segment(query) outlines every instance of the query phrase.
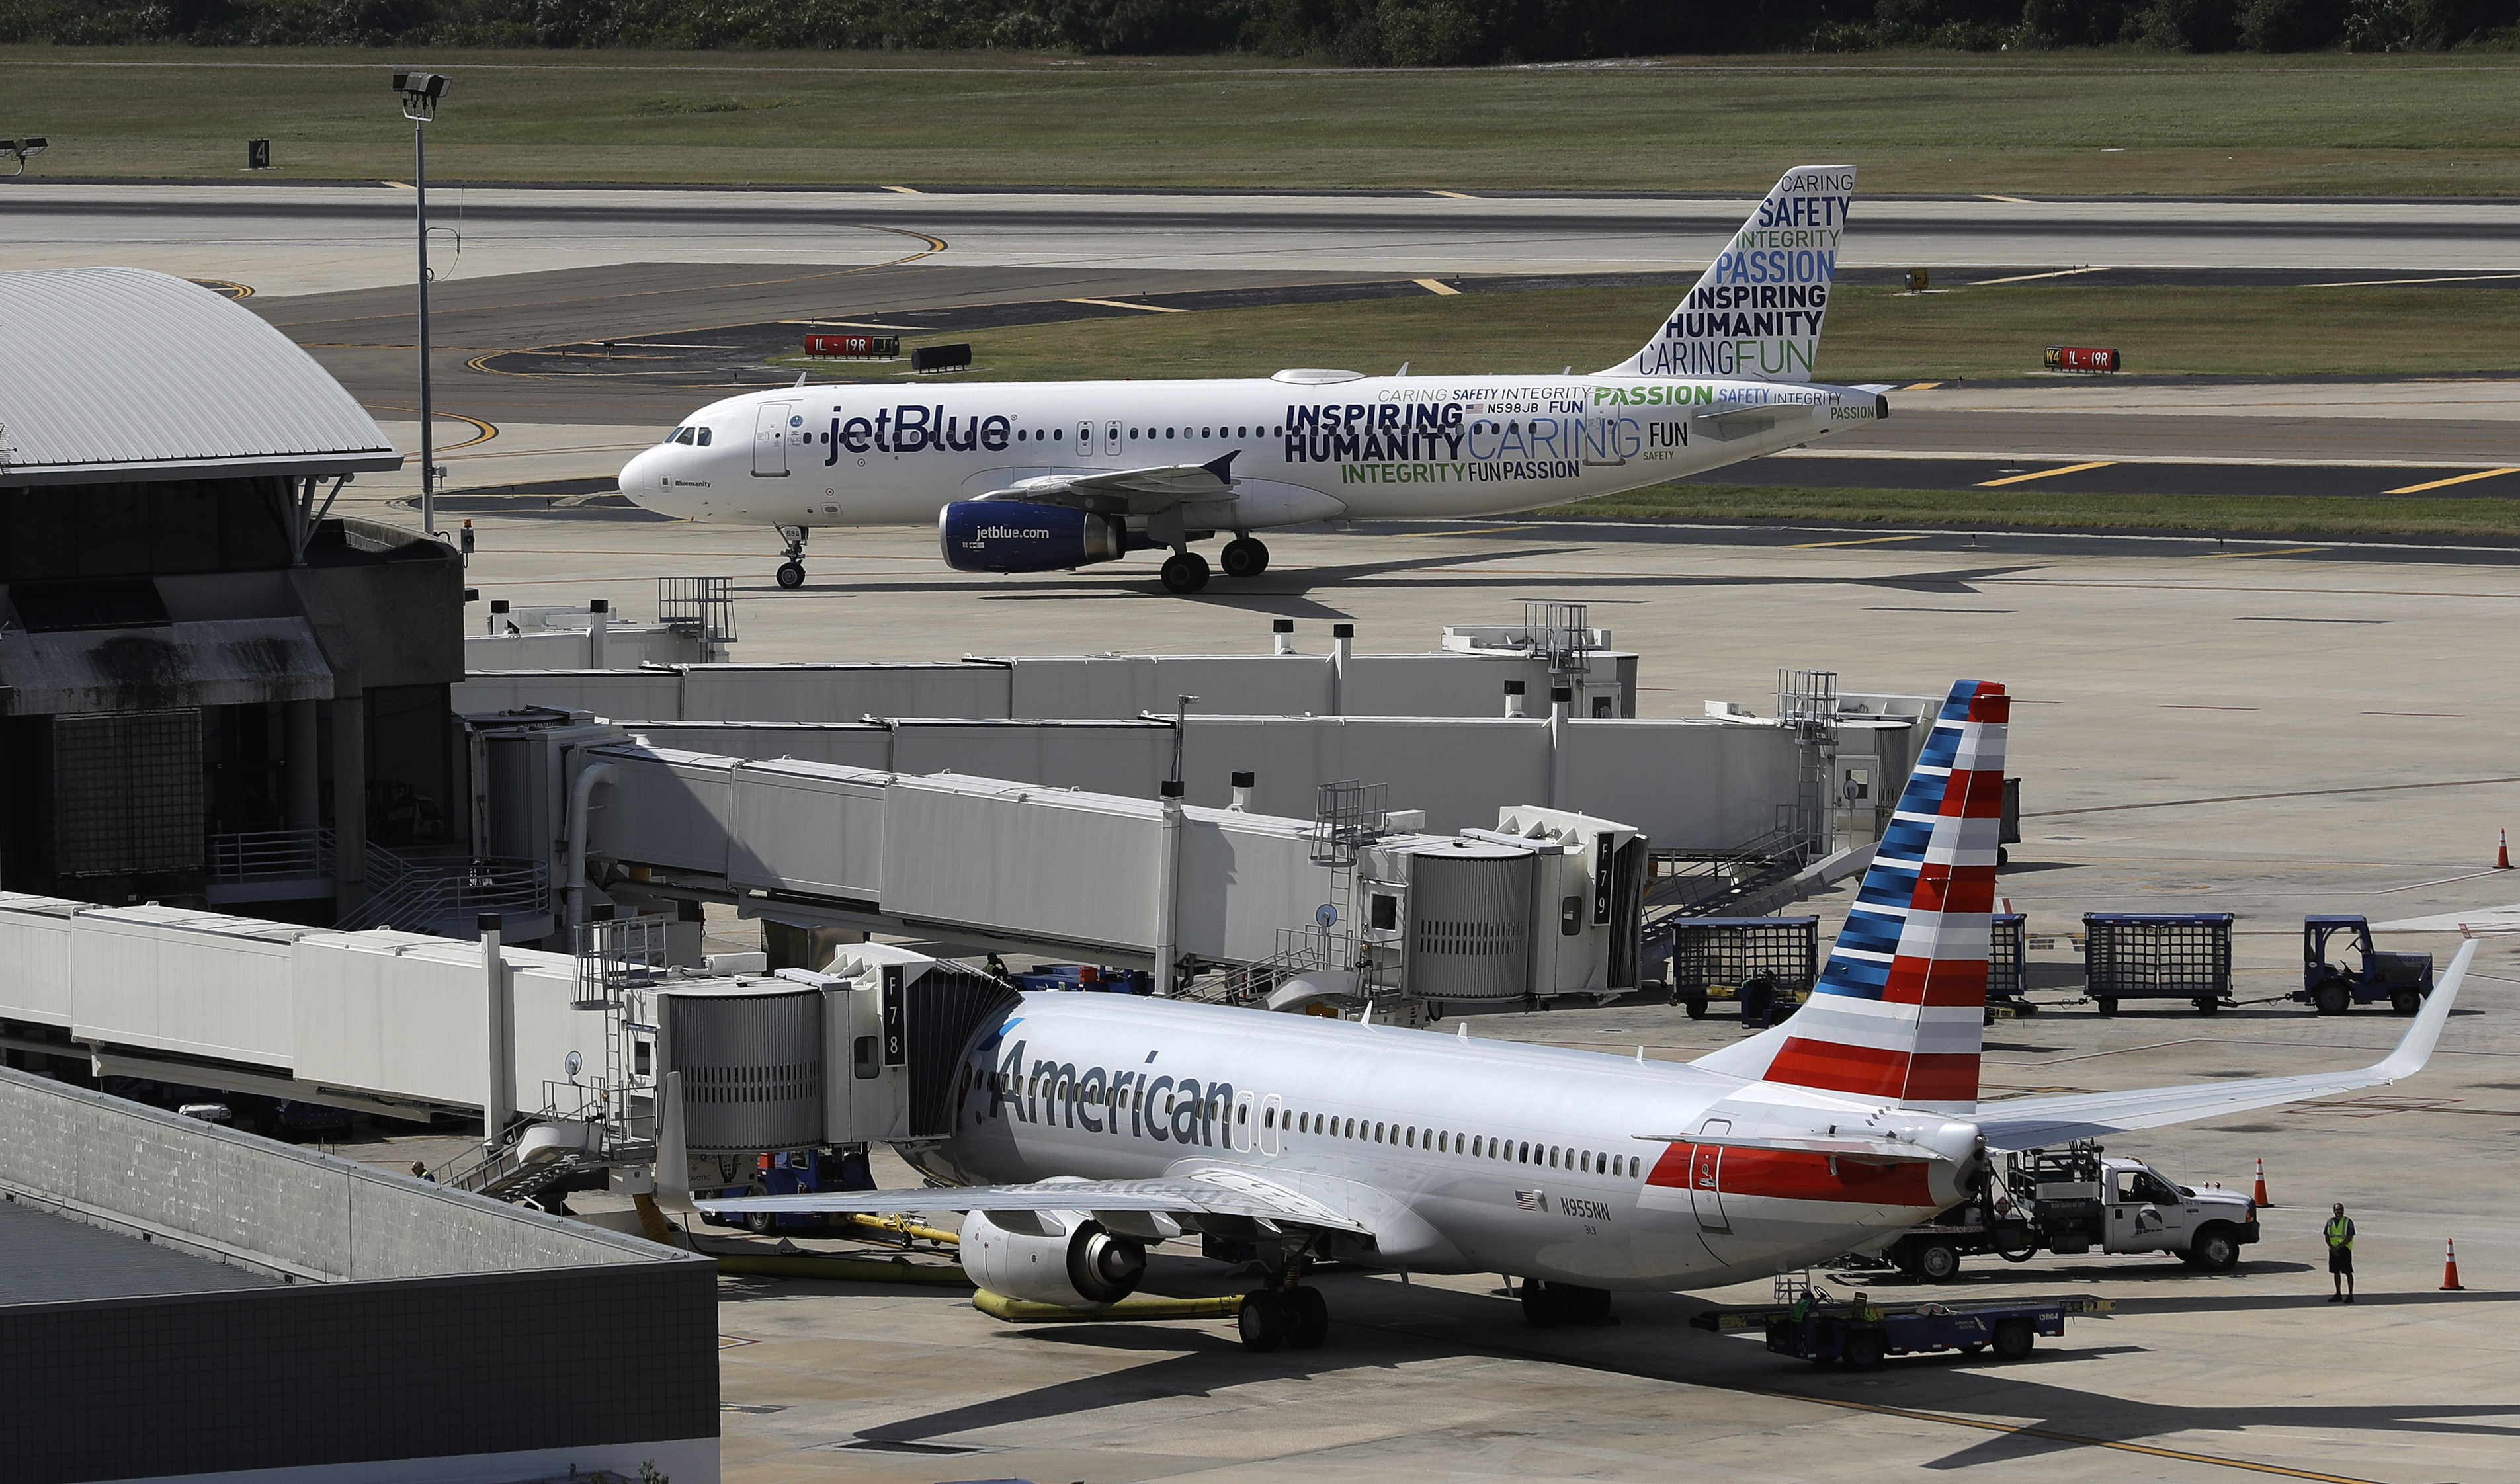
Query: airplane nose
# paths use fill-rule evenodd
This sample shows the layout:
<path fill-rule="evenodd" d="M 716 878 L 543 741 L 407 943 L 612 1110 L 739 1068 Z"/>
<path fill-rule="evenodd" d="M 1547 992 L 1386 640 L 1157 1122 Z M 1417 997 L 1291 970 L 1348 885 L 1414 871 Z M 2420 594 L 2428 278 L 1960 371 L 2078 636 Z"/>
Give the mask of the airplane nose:
<path fill-rule="evenodd" d="M 664 461 L 656 450 L 651 449 L 634 456 L 621 470 L 618 479 L 618 487 L 635 505 L 648 506 L 664 491 Z"/>

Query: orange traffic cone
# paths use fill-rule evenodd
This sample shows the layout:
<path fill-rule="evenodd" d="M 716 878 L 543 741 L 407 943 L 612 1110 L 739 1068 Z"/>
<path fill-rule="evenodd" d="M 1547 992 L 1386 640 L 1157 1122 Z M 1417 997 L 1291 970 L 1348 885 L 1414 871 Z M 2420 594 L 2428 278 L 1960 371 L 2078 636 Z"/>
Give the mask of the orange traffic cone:
<path fill-rule="evenodd" d="M 2272 1205 L 2268 1193 L 2262 1157 L 2257 1160 L 2257 1168 L 2253 1197 L 2254 1205 L 2262 1209 L 2269 1208 Z"/>
<path fill-rule="evenodd" d="M 2446 1238 L 2446 1261 L 2444 1279 L 2441 1291 L 2463 1291 L 2463 1287 L 2459 1281 L 2454 1248 L 2454 1239 Z"/>
<path fill-rule="evenodd" d="M 2499 842 L 2495 869 L 2501 870 L 2509 870 L 2513 868 L 2508 847 L 2507 829 L 2499 832 Z"/>

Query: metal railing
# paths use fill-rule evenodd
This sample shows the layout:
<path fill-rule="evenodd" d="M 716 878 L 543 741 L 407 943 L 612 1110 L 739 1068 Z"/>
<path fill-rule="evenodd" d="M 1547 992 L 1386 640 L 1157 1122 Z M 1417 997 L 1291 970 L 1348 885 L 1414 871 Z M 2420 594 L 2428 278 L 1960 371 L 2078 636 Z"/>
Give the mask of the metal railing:
<path fill-rule="evenodd" d="M 205 858 L 209 884 L 226 886 L 331 878 L 335 873 L 332 832 L 314 827 L 213 834 L 205 839 Z"/>
<path fill-rule="evenodd" d="M 335 925 L 345 931 L 387 926 L 417 932 L 437 932 L 452 926 L 460 936 L 470 936 L 475 919 L 482 914 L 538 914 L 549 910 L 548 871 L 544 863 L 508 858 L 478 858 L 445 865 L 414 862 L 371 845 L 366 855 L 372 894 Z"/>
<path fill-rule="evenodd" d="M 733 579 L 729 577 L 658 577 L 657 582 L 657 622 L 694 633 L 713 660 L 719 650 L 738 639 L 733 607 Z"/>

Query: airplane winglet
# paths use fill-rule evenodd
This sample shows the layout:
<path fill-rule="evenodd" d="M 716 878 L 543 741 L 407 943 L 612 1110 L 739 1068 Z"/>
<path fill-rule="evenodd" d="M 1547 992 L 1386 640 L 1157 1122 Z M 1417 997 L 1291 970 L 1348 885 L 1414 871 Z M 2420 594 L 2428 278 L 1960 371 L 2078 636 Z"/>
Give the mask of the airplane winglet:
<path fill-rule="evenodd" d="M 1229 451 L 1217 459 L 1201 466 L 1222 483 L 1231 486 L 1235 481 L 1231 473 L 1231 466 L 1241 450 L 1237 449 Z"/>
<path fill-rule="evenodd" d="M 2479 944 L 2471 939 L 2462 945 L 2447 972 L 2427 997 L 2422 1009 L 2390 1056 L 2371 1069 L 2385 1084 L 2416 1073 L 2428 1062 Z"/>

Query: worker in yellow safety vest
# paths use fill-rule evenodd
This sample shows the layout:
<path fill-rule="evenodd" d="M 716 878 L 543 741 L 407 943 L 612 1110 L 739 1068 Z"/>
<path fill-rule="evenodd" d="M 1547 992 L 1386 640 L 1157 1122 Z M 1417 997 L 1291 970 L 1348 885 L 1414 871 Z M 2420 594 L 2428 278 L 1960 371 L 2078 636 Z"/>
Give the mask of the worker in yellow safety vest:
<path fill-rule="evenodd" d="M 2355 1224 L 2346 1216 L 2342 1202 L 2332 1206 L 2332 1217 L 2323 1225 L 2322 1232 L 2328 1256 L 2328 1264 L 2335 1287 L 2329 1302 L 2355 1303 L 2354 1290 L 2353 1245 L 2356 1232 Z"/>

